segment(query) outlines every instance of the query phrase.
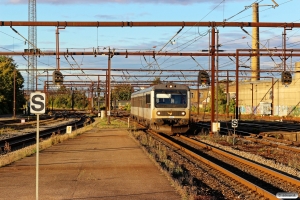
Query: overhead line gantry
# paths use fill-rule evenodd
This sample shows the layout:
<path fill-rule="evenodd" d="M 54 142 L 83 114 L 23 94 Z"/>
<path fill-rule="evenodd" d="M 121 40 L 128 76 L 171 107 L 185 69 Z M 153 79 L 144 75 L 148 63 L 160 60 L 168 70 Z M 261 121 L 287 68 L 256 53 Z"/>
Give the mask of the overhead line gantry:
<path fill-rule="evenodd" d="M 213 27 L 211 28 L 218 27 L 271 27 L 284 28 L 288 27 L 293 28 L 300 28 L 300 23 L 296 23 L 290 22 L 292 23 L 280 22 L 217 22 L 213 21 L 205 22 L 200 22 L 196 21 L 192 22 L 187 22 L 183 21 L 179 22 L 142 22 L 124 21 L 116 22 L 94 21 L 85 21 L 87 22 L 81 21 L 0 21 L 0 26 L 43 26 L 66 27 Z"/>
<path fill-rule="evenodd" d="M 130 21 L 110 22 L 103 22 L 95 21 L 91 22 L 69 21 L 37 21 L 33 22 L 23 21 L 0 21 L 0 26 L 11 26 L 9 27 L 17 26 L 43 26 L 66 27 L 211 27 L 211 46 L 209 54 L 205 54 L 208 56 L 211 56 L 211 80 L 215 80 L 215 59 L 217 50 L 216 45 L 216 34 L 215 27 L 239 27 L 243 29 L 245 27 L 260 27 L 287 28 L 300 28 L 300 23 L 293 23 L 271 22 L 225 22 L 227 21 L 219 22 L 196 22 L 198 21 L 192 22 L 134 22 Z M 108 78 L 107 85 L 110 86 L 110 71 L 111 65 L 110 61 L 115 52 L 108 51 Z M 215 123 L 214 109 L 215 111 L 215 105 L 212 100 L 211 107 L 212 112 L 211 119 L 211 123 Z M 212 81 L 211 90 L 211 95 L 213 99 L 215 96 L 215 86 L 214 81 Z M 256 51 L 256 53 L 250 53 L 250 55 L 257 56 L 260 51 Z M 284 50 L 284 58 L 286 58 L 286 50 Z M 157 52 L 154 56 L 156 55 L 160 55 L 161 52 Z M 239 61 L 237 59 L 237 66 L 239 65 Z M 219 57 L 222 53 L 217 53 Z M 193 54 L 188 54 L 188 56 L 193 56 Z M 110 98 L 110 94 L 108 92 L 108 98 Z M 127 57 L 129 54 L 123 54 Z M 178 56 L 184 55 L 182 53 Z M 241 53 L 239 56 L 243 56 Z M 110 110 L 107 111 L 109 114 Z"/>

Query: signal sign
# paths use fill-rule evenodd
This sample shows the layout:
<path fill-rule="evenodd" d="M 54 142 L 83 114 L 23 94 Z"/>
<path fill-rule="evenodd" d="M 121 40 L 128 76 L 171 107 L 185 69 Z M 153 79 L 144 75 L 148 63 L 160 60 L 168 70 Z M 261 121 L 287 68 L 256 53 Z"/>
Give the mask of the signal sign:
<path fill-rule="evenodd" d="M 232 119 L 232 128 L 237 128 L 238 126 L 238 119 Z"/>
<path fill-rule="evenodd" d="M 44 114 L 45 112 L 45 93 L 35 92 L 36 93 L 31 93 L 30 96 L 30 113 L 37 114 Z"/>
<path fill-rule="evenodd" d="M 288 85 L 292 83 L 292 77 L 291 73 L 287 71 L 283 71 L 281 76 L 281 80 L 283 85 Z"/>
<path fill-rule="evenodd" d="M 63 79 L 64 79 L 63 75 L 60 71 L 56 70 L 53 72 L 53 84 L 60 85 L 64 84 L 63 83 Z"/>
<path fill-rule="evenodd" d="M 202 85 L 210 85 L 210 79 L 209 75 L 206 71 L 202 70 L 199 71 L 198 79 L 198 83 Z"/>

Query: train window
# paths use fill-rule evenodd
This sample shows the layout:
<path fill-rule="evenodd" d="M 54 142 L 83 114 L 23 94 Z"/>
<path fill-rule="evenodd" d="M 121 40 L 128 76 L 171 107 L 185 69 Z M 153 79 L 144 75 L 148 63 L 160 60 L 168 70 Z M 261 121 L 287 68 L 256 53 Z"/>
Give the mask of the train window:
<path fill-rule="evenodd" d="M 158 98 L 162 98 L 160 99 L 165 98 L 171 98 L 171 94 L 167 94 L 157 93 L 156 97 Z"/>
<path fill-rule="evenodd" d="M 150 94 L 146 94 L 146 104 L 150 104 L 151 103 Z"/>
<path fill-rule="evenodd" d="M 187 91 L 185 90 L 156 90 L 155 93 L 155 106 L 158 107 L 186 107 L 187 105 Z"/>

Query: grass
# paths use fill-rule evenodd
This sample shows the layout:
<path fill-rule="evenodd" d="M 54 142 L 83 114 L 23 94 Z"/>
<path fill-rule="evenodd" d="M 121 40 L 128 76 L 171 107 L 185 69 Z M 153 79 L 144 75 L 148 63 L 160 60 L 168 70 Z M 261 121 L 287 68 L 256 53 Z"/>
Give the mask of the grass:
<path fill-rule="evenodd" d="M 4 128 L 1 128 L 0 131 L 0 135 L 9 133 L 15 131 L 14 129 L 10 128 L 6 128 L 8 127 Z"/>
<path fill-rule="evenodd" d="M 127 122 L 125 122 L 116 118 L 111 118 L 110 123 L 109 125 L 107 122 L 107 118 L 102 118 L 104 119 L 99 118 L 95 118 L 95 123 L 94 121 L 95 127 L 100 128 L 128 128 L 128 126 Z"/>
<path fill-rule="evenodd" d="M 61 143 L 66 140 L 74 138 L 79 135 L 82 134 L 87 131 L 92 129 L 93 127 L 102 128 L 127 128 L 128 124 L 118 119 L 111 118 L 110 122 L 111 122 L 108 126 L 107 122 L 107 118 L 102 119 L 98 118 L 95 118 L 95 122 L 92 124 L 79 129 L 75 130 L 70 134 L 64 134 L 62 135 L 53 133 L 51 137 L 49 139 L 40 141 L 39 146 L 40 151 L 41 151 L 59 143 Z M 30 156 L 36 153 L 36 145 L 32 145 L 21 149 L 16 151 L 11 152 L 9 144 L 7 143 L 4 148 L 4 152 L 9 152 L 5 154 L 0 156 L 0 167 L 2 167 L 10 164 L 25 157 Z"/>

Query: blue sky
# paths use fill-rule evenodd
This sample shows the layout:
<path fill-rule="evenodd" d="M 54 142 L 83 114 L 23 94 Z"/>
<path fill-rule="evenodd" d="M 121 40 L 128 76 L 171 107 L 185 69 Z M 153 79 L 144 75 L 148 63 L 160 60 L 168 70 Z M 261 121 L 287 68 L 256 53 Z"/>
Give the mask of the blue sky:
<path fill-rule="evenodd" d="M 36 0 L 37 8 L 37 21 L 224 21 L 241 21 L 245 22 L 252 21 L 252 8 L 244 9 L 256 1 L 242 0 L 126 0 Z M 98 47 L 102 49 L 108 46 L 117 50 L 141 51 L 152 50 L 158 50 L 167 44 L 162 51 L 197 52 L 202 49 L 208 49 L 209 43 L 208 35 L 200 37 L 199 33 L 204 34 L 208 32 L 209 27 L 185 27 L 175 38 L 176 44 L 167 43 L 181 27 L 127 27 L 123 28 L 89 27 L 68 27 L 60 32 L 60 47 L 61 51 L 69 50 L 88 51 Z M 148 69 L 147 64 L 153 63 L 152 69 L 201 69 L 197 63 L 188 57 L 160 57 L 157 63 L 150 57 L 132 56 L 126 59 L 121 56 L 114 56 L 112 60 L 112 68 L 133 69 Z M 274 5 L 273 0 L 259 0 L 259 17 L 261 22 L 300 22 L 300 14 L 298 16 L 299 0 L 275 0 L 279 7 L 273 8 L 269 5 Z M 247 35 L 239 28 L 227 28 L 219 27 L 220 41 L 223 50 L 229 52 L 239 48 L 248 48 L 251 43 L 251 37 Z M 28 0 L 1 0 L 0 15 L 1 21 L 28 21 Z M 8 27 L 0 27 L 0 51 L 22 51 L 27 48 L 23 38 L 16 34 Z M 55 27 L 37 27 L 37 46 L 44 51 L 55 51 L 56 45 Z M 260 42 L 267 47 L 274 47 L 281 48 L 283 28 L 260 28 Z M 82 69 L 87 68 L 107 68 L 107 57 L 99 56 L 95 58 L 91 56 L 76 56 L 75 59 Z M 295 28 L 287 32 L 288 39 L 287 48 L 300 48 L 299 29 Z M 56 59 L 52 56 L 42 57 L 38 59 L 38 68 L 56 69 Z M 234 69 L 235 65 L 227 56 L 219 59 L 219 69 Z M 261 64 L 263 69 L 272 69 L 276 64 L 280 64 L 280 59 L 273 60 L 264 58 Z M 20 69 L 27 69 L 27 61 L 22 57 L 14 57 Z M 75 63 L 72 59 L 68 60 L 61 56 L 61 68 L 68 68 Z M 208 58 L 200 57 L 196 61 L 205 69 L 209 69 Z M 26 38 L 28 37 L 28 27 L 13 27 Z M 79 71 L 62 71 L 63 74 L 79 74 Z M 103 74 L 105 72 L 85 71 L 86 74 Z M 250 64 L 247 58 L 243 58 L 245 66 Z M 252 28 L 245 28 L 250 34 Z M 291 63 L 295 62 L 299 58 L 294 58 Z M 115 80 L 125 80 L 120 77 Z M 64 79 L 77 80 L 67 77 Z M 97 80 L 96 76 L 90 78 Z M 25 72 L 23 77 L 27 79 Z M 45 78 L 39 78 L 41 82 Z M 159 75 L 158 71 L 153 73 Z M 135 77 L 129 80 L 136 80 Z M 117 74 L 123 72 L 113 72 Z"/>

